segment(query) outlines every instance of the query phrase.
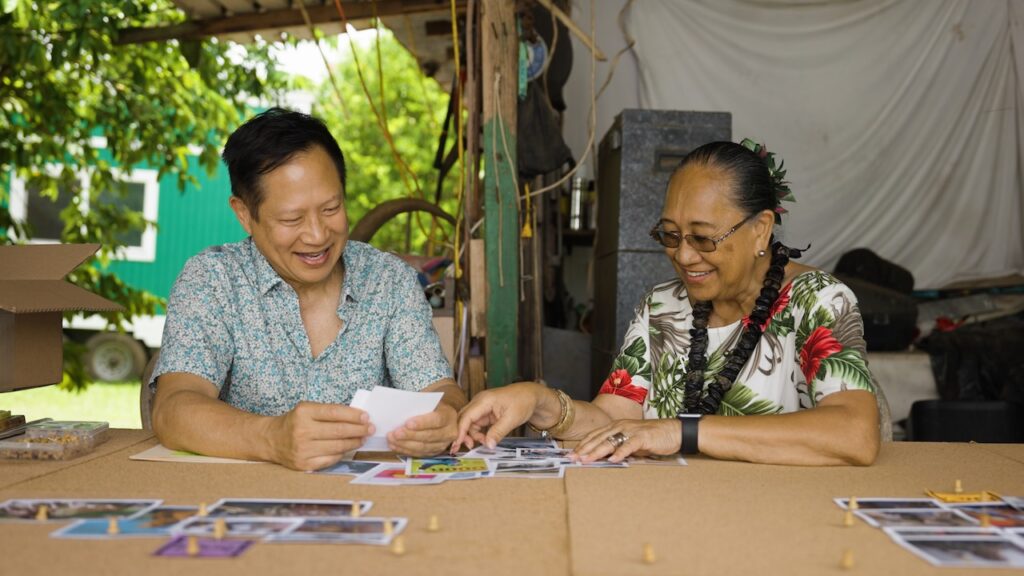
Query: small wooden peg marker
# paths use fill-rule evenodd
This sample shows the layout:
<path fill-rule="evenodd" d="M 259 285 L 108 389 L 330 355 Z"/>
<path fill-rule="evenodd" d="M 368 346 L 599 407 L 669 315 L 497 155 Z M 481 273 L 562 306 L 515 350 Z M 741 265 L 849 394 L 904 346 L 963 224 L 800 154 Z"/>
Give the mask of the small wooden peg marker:
<path fill-rule="evenodd" d="M 854 568 L 854 557 L 851 549 L 844 550 L 840 565 L 841 568 L 847 570 Z"/>
<path fill-rule="evenodd" d="M 117 517 L 110 517 L 108 521 L 108 525 L 107 532 L 108 535 L 116 535 L 120 534 L 120 529 Z"/>
<path fill-rule="evenodd" d="M 643 546 L 643 562 L 646 564 L 654 564 L 656 561 L 656 557 L 653 546 L 649 542 Z"/>
<path fill-rule="evenodd" d="M 859 509 L 859 505 L 856 499 L 856 497 L 850 497 L 848 503 L 848 509 L 851 510 L 855 511 Z"/>
<path fill-rule="evenodd" d="M 991 519 L 990 515 L 986 513 L 982 513 L 979 518 L 980 526 L 986 528 L 991 527 Z"/>
<path fill-rule="evenodd" d="M 395 537 L 392 543 L 391 550 L 393 555 L 400 556 L 405 554 L 406 550 L 403 537 L 399 535 Z"/>
<path fill-rule="evenodd" d="M 37 510 L 36 517 L 36 521 L 48 521 L 48 505 L 40 505 Z"/>
<path fill-rule="evenodd" d="M 187 540 L 186 551 L 187 555 L 192 557 L 197 556 L 200 552 L 200 546 L 198 540 L 195 536 L 189 536 Z"/>
<path fill-rule="evenodd" d="M 204 503 L 200 503 L 198 508 L 197 515 L 198 516 L 203 517 L 208 516 L 207 506 L 205 502 Z"/>
<path fill-rule="evenodd" d="M 357 519 L 361 517 L 361 505 L 359 502 L 355 502 L 352 507 L 350 514 L 351 518 Z"/>
<path fill-rule="evenodd" d="M 955 480 L 954 488 L 954 492 L 958 494 L 962 493 L 963 491 L 962 483 L 960 479 L 956 479 L 958 480 Z"/>
<path fill-rule="evenodd" d="M 215 520 L 213 528 L 213 535 L 215 539 L 220 540 L 224 538 L 227 532 L 227 527 L 225 518 L 219 518 Z"/>
<path fill-rule="evenodd" d="M 843 525 L 847 527 L 852 527 L 855 523 L 853 511 L 849 509 L 845 511 Z"/>
<path fill-rule="evenodd" d="M 430 532 L 436 532 L 440 530 L 439 520 L 437 515 L 431 515 L 428 521 L 427 530 Z"/>
<path fill-rule="evenodd" d="M 394 534 L 394 528 L 393 523 L 389 518 L 384 521 L 383 529 L 385 536 L 390 537 Z"/>

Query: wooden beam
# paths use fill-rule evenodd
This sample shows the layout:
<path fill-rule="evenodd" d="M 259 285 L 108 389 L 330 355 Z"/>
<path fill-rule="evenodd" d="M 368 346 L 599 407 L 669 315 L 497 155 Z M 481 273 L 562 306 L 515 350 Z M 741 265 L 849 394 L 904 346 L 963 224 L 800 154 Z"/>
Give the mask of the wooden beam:
<path fill-rule="evenodd" d="M 306 25 L 301 12 L 298 8 L 287 8 L 260 12 L 251 12 L 151 28 L 127 28 L 120 31 L 114 43 L 118 45 L 164 41 L 175 38 L 182 40 L 200 39 L 220 35 L 278 29 Z M 450 4 L 434 0 L 377 0 L 375 11 L 373 2 L 359 2 L 350 0 L 341 3 L 348 21 L 364 20 L 375 16 L 382 17 L 431 12 L 450 12 Z M 306 9 L 313 24 L 323 23 L 340 22 L 341 18 L 333 2 L 324 4 L 310 5 Z M 461 13 L 465 7 L 465 0 L 459 0 L 457 7 Z"/>
<path fill-rule="evenodd" d="M 520 378 L 521 372 L 518 365 L 519 243 L 519 191 L 516 187 L 516 125 L 518 70 L 518 40 L 515 15 L 515 0 L 493 0 L 481 3 L 483 117 L 484 173 L 484 230 L 487 276 L 487 304 L 486 371 L 488 388 L 501 386 Z"/>

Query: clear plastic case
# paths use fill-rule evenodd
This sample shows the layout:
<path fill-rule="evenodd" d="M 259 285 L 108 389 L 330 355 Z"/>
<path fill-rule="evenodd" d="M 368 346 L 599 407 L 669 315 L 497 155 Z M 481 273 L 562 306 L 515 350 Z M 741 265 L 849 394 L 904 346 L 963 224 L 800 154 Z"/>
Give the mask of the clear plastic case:
<path fill-rule="evenodd" d="M 66 440 L 68 444 L 73 440 L 81 442 L 89 452 L 106 439 L 109 428 L 108 422 L 66 421 L 47 421 L 28 426 L 25 435 L 27 440 L 36 441 L 47 439 L 55 442 Z"/>
<path fill-rule="evenodd" d="M 0 441 L 0 458 L 5 459 L 34 460 L 68 460 L 91 452 L 92 448 L 86 441 L 76 436 L 67 436 L 56 438 L 43 437 L 37 438 L 27 438 L 25 434 L 8 440 Z"/>

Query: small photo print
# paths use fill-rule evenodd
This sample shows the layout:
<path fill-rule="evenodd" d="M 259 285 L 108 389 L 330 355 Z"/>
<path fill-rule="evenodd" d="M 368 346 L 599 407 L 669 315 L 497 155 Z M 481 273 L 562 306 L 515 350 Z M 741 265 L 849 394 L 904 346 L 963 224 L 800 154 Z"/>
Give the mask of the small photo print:
<path fill-rule="evenodd" d="M 277 499 L 222 499 L 214 504 L 208 511 L 209 517 L 284 517 L 288 518 L 323 517 L 346 517 L 351 515 L 354 502 L 349 500 L 299 500 Z M 360 501 L 360 512 L 364 514 L 369 511 L 372 503 L 368 501 Z"/>
<path fill-rule="evenodd" d="M 1019 510 L 1005 503 L 996 503 L 994 504 L 970 504 L 950 506 L 951 509 L 957 510 L 967 515 L 981 523 L 983 516 L 987 515 L 989 524 L 992 526 L 1000 528 L 1013 528 L 1024 527 L 1024 511 Z"/>
<path fill-rule="evenodd" d="M 572 462 L 572 458 L 573 450 L 564 448 L 518 448 L 516 451 L 518 460 L 557 460 L 564 463 L 568 463 Z"/>
<path fill-rule="evenodd" d="M 908 538 L 931 537 L 936 538 L 949 537 L 953 538 L 970 537 L 986 537 L 1001 536 L 1000 532 L 997 528 L 971 527 L 959 527 L 941 527 L 937 528 L 931 527 L 917 528 L 895 527 L 887 527 L 882 529 L 892 538 Z"/>
<path fill-rule="evenodd" d="M 676 455 L 659 456 L 657 455 L 649 455 L 645 456 L 628 456 L 625 461 L 631 465 L 644 465 L 667 466 L 684 466 L 688 464 L 682 456 Z"/>
<path fill-rule="evenodd" d="M 225 536 L 241 538 L 262 538 L 270 535 L 284 532 L 302 523 L 303 518 L 256 518 L 230 517 L 214 518 L 207 516 L 189 518 L 173 528 L 174 534 L 182 534 L 209 537 L 213 537 L 215 533 L 215 525 L 218 520 L 224 520 L 226 531 Z"/>
<path fill-rule="evenodd" d="M 493 475 L 498 478 L 562 478 L 564 475 L 564 467 L 555 462 L 541 461 L 499 461 Z"/>
<path fill-rule="evenodd" d="M 313 472 L 319 474 L 340 475 L 347 475 L 358 476 L 374 468 L 381 463 L 378 462 L 343 460 L 331 466 Z"/>
<path fill-rule="evenodd" d="M 557 448 L 558 446 L 554 440 L 539 438 L 517 437 L 507 437 L 497 443 L 497 447 L 514 450 L 520 448 Z"/>
<path fill-rule="evenodd" d="M 871 509 L 858 511 L 854 513 L 873 526 L 880 527 L 953 527 L 957 526 L 976 527 L 977 523 L 968 516 L 956 510 L 938 509 Z"/>
<path fill-rule="evenodd" d="M 282 542 L 323 542 L 375 544 L 380 545 L 389 543 L 393 537 L 403 531 L 407 523 L 406 518 L 375 518 L 321 519 L 305 519 L 298 525 L 281 534 L 273 535 L 267 540 Z"/>
<path fill-rule="evenodd" d="M 11 499 L 0 505 L 0 521 L 38 521 L 40 506 L 46 506 L 46 517 L 48 521 L 62 521 L 95 518 L 105 519 L 110 517 L 129 518 L 140 514 L 160 504 L 161 500 L 95 499 Z"/>
<path fill-rule="evenodd" d="M 219 539 L 197 538 L 196 542 L 198 549 L 197 557 L 204 558 L 225 558 L 238 556 L 254 543 L 250 540 L 230 539 Z M 178 535 L 155 551 L 153 556 L 180 557 L 189 557 L 188 544 L 188 539 L 193 537 L 186 535 Z"/>
<path fill-rule="evenodd" d="M 857 498 L 856 500 L 859 510 L 882 509 L 919 509 L 923 508 L 934 509 L 941 509 L 942 507 L 937 501 L 927 498 Z M 835 498 L 834 501 L 841 509 L 847 509 L 849 498 Z"/>
<path fill-rule="evenodd" d="M 902 545 L 935 566 L 962 567 L 996 567 L 1017 568 L 1024 567 L 1024 547 L 1007 538 L 995 536 L 989 537 L 938 538 L 930 537 L 919 537 L 896 540 Z"/>
<path fill-rule="evenodd" d="M 111 518 L 79 520 L 52 533 L 51 537 L 84 539 L 158 537 L 165 537 L 170 535 L 174 526 L 194 515 L 197 511 L 197 507 L 187 506 L 160 506 L 152 509 L 132 518 L 118 519 L 116 523 L 116 532 L 112 533 Z"/>
<path fill-rule="evenodd" d="M 417 477 L 426 474 L 445 474 L 461 472 L 485 472 L 489 470 L 488 462 L 484 459 L 480 458 L 437 457 L 422 459 L 408 459 L 406 470 L 407 475 Z"/>
<path fill-rule="evenodd" d="M 511 449 L 499 447 L 492 449 L 482 446 L 474 449 L 466 453 L 463 457 L 478 458 L 483 458 L 491 461 L 504 460 L 518 460 L 517 449 Z"/>
<path fill-rule="evenodd" d="M 352 480 L 351 484 L 382 485 L 392 486 L 403 485 L 412 485 L 435 484 L 443 482 L 447 476 L 440 474 L 422 474 L 414 477 L 406 473 L 406 464 L 382 464 Z"/>

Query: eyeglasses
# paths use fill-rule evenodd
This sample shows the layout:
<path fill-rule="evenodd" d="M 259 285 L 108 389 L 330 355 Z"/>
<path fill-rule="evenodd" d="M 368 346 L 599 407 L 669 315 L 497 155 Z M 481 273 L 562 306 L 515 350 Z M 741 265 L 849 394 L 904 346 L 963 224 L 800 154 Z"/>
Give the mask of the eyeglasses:
<path fill-rule="evenodd" d="M 758 214 L 755 213 L 748 216 L 740 222 L 735 225 L 722 235 L 716 238 L 701 235 L 689 234 L 683 235 L 676 231 L 668 231 L 662 228 L 660 223 L 650 230 L 650 237 L 663 246 L 670 249 L 678 248 L 683 240 L 696 250 L 702 252 L 713 252 L 717 249 L 717 245 L 725 240 L 746 223 Z"/>

